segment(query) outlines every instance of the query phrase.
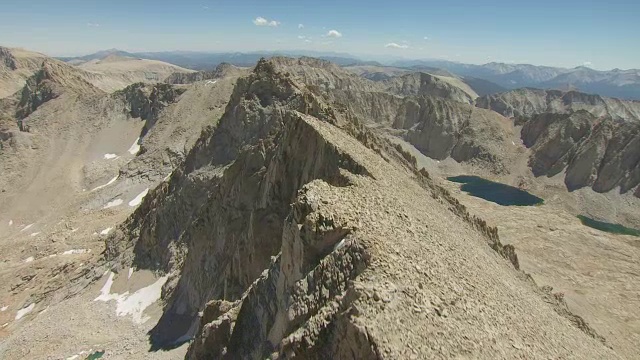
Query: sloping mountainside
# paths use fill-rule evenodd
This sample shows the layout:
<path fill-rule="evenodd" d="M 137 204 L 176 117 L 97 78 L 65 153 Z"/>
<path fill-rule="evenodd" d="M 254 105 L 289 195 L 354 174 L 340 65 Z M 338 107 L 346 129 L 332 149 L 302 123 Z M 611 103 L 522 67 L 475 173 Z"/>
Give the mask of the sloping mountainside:
<path fill-rule="evenodd" d="M 151 333 L 154 347 L 172 346 L 195 334 L 186 358 L 249 358 L 416 358 L 469 356 L 475 358 L 552 357 L 613 358 L 616 354 L 574 325 L 590 331 L 580 320 L 565 313 L 553 296 L 545 294 L 513 267 L 518 264 L 512 248 L 500 245 L 496 230 L 470 214 L 423 172 L 417 172 L 396 149 L 358 123 L 357 119 L 342 115 L 289 76 L 277 71 L 277 63 L 261 61 L 250 76 L 239 80 L 217 128 L 203 133 L 184 163 L 167 182 L 150 192 L 136 212 L 108 239 L 106 255 L 124 269 L 132 264 L 139 269 L 150 268 L 169 275 L 162 293 L 167 303 L 160 321 Z"/>
<path fill-rule="evenodd" d="M 235 66 L 228 63 L 222 63 L 213 70 L 209 71 L 201 71 L 189 73 L 180 72 L 176 72 L 168 76 L 164 81 L 165 82 L 171 84 L 190 84 L 199 81 L 219 79 L 228 76 L 235 76 L 246 75 L 249 71 L 248 69 Z"/>
<path fill-rule="evenodd" d="M 472 103 L 478 96 L 471 88 L 458 79 L 439 77 L 425 73 L 412 73 L 392 78 L 385 81 L 385 87 L 389 92 L 405 96 L 412 95 L 430 95 L 449 99 L 455 101 L 465 103 Z"/>
<path fill-rule="evenodd" d="M 11 95 L 20 90 L 25 84 L 27 79 L 40 69 L 43 61 L 47 58 L 45 55 L 16 48 L 8 48 L 0 46 L 0 99 Z"/>
<path fill-rule="evenodd" d="M 607 116 L 617 119 L 628 120 L 640 120 L 640 102 L 621 100 L 573 91 L 545 90 L 526 88 L 488 96 L 479 97 L 476 101 L 476 106 L 483 108 L 490 109 L 508 117 L 529 117 L 536 114 L 545 113 L 568 113 L 579 110 L 585 110 L 598 117 Z"/>
<path fill-rule="evenodd" d="M 185 74 L 194 73 L 194 71 L 186 69 L 167 63 L 159 61 L 119 56 L 113 54 L 99 60 L 91 60 L 78 66 L 90 74 L 95 74 L 92 83 L 97 87 L 109 92 L 121 89 L 133 83 L 141 82 L 148 83 L 161 82 L 174 73 L 181 73 Z"/>

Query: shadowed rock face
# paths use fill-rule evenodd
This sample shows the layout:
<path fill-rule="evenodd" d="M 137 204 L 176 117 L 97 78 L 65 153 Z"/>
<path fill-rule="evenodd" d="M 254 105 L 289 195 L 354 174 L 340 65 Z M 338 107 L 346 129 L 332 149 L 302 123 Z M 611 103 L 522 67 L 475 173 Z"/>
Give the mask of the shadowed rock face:
<path fill-rule="evenodd" d="M 16 60 L 15 59 L 11 52 L 8 48 L 0 47 L 0 59 L 5 67 L 10 70 L 16 70 L 17 68 Z"/>
<path fill-rule="evenodd" d="M 636 187 L 640 181 L 638 133 L 640 126 L 640 103 L 609 98 L 572 91 L 566 92 L 554 90 L 519 89 L 503 93 L 479 98 L 475 103 L 479 107 L 490 109 L 509 117 L 514 117 L 516 125 L 523 125 L 521 136 L 524 144 L 532 150 L 529 164 L 535 176 L 553 176 L 565 171 L 565 184 L 570 191 L 589 186 L 596 192 L 607 192 L 619 186 L 623 194 Z"/>
<path fill-rule="evenodd" d="M 167 84 L 155 84 L 153 85 L 141 83 L 136 83 L 122 90 L 115 92 L 113 96 L 123 100 L 127 106 L 130 116 L 141 119 L 146 121 L 142 132 L 141 137 L 145 135 L 157 121 L 159 114 L 164 108 L 178 100 L 179 96 L 185 92 L 186 88 L 180 88 Z"/>
<path fill-rule="evenodd" d="M 599 192 L 606 192 L 618 187 L 623 194 L 640 184 L 640 123 L 613 120 L 609 118 L 597 118 L 588 112 L 583 110 L 570 114 L 541 114 L 533 116 L 522 128 L 522 137 L 524 144 L 532 150 L 530 165 L 536 176 L 546 175 L 553 176 L 566 169 L 565 184 L 570 191 L 588 186 Z"/>

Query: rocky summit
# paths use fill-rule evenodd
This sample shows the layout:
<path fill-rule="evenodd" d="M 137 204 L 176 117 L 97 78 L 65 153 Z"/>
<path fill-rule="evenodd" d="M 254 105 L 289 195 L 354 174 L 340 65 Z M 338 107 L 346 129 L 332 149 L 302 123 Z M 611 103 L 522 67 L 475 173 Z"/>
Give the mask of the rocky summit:
<path fill-rule="evenodd" d="M 526 88 L 481 96 L 473 89 L 489 85 L 426 67 L 341 66 L 324 58 L 271 56 L 245 68 L 227 64 L 198 72 L 113 51 L 92 58 L 61 61 L 2 47 L 0 57 L 16 90 L 0 99 L 0 340 L 0 358 L 227 359 L 501 359 L 524 358 L 636 359 L 640 340 L 640 317 L 635 300 L 640 296 L 640 240 L 631 233 L 606 232 L 582 224 L 584 217 L 633 229 L 640 229 L 640 110 L 635 102 L 581 93 Z M 492 185 L 493 198 L 515 192 L 537 198 L 535 205 L 503 206 L 453 180 L 477 178 Z"/>

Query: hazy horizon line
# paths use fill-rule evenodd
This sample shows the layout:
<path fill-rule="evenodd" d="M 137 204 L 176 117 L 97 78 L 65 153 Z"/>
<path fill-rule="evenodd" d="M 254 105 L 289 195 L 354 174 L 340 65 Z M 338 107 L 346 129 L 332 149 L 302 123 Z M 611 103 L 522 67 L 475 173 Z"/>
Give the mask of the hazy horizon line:
<path fill-rule="evenodd" d="M 88 52 L 67 53 L 63 55 L 52 55 L 46 52 L 19 46 L 6 46 L 21 48 L 25 50 L 39 52 L 47 56 L 55 58 L 78 58 L 102 52 L 114 51 L 120 51 L 134 54 L 175 53 L 225 54 L 237 53 L 242 54 L 287 52 L 295 54 L 296 53 L 314 53 L 344 57 L 350 58 L 361 61 L 371 61 L 381 63 L 381 65 L 391 66 L 390 62 L 386 64 L 383 62 L 404 61 L 440 61 L 464 65 L 484 66 L 490 64 L 521 65 L 526 65 L 540 67 L 548 67 L 562 69 L 573 69 L 584 67 L 596 71 L 627 71 L 640 70 L 640 68 L 632 68 L 624 69 L 616 67 L 614 68 L 603 68 L 599 69 L 591 67 L 591 64 L 579 64 L 573 67 L 560 66 L 543 64 L 536 64 L 529 62 L 524 62 L 495 60 L 483 63 L 458 61 L 443 57 L 415 57 L 395 55 L 357 54 L 337 51 L 304 49 L 295 48 L 289 49 L 265 50 L 267 49 L 257 50 L 186 50 L 182 49 L 168 50 L 155 50 L 151 51 L 143 50 L 130 50 L 114 47 Z"/>

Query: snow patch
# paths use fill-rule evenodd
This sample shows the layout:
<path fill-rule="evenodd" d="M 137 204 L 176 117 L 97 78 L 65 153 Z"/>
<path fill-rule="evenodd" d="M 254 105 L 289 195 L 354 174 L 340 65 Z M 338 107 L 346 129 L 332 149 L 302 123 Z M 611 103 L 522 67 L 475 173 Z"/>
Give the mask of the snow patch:
<path fill-rule="evenodd" d="M 35 260 L 33 256 L 31 256 L 27 258 L 22 262 L 27 263 L 31 262 Z"/>
<path fill-rule="evenodd" d="M 36 233 L 31 233 L 30 236 L 33 237 L 34 237 L 40 234 L 40 232 L 34 232 Z"/>
<path fill-rule="evenodd" d="M 157 281 L 150 285 L 140 289 L 132 294 L 128 292 L 121 294 L 109 294 L 112 286 L 115 274 L 111 271 L 105 284 L 100 291 L 100 295 L 93 301 L 106 301 L 115 300 L 117 304 L 116 311 L 117 316 L 132 316 L 134 322 L 141 324 L 149 320 L 149 317 L 142 316 L 145 309 L 160 299 L 162 287 L 168 279 L 168 276 L 160 277 Z"/>
<path fill-rule="evenodd" d="M 115 154 L 112 154 L 108 153 L 109 154 L 104 154 L 104 159 L 110 160 L 111 159 L 115 159 L 119 157 Z"/>
<path fill-rule="evenodd" d="M 104 207 L 104 209 L 105 209 L 118 206 L 122 204 L 123 202 L 123 200 L 121 199 L 116 199 L 112 201 L 107 203 Z"/>
<path fill-rule="evenodd" d="M 88 249 L 72 249 L 63 252 L 62 255 L 68 255 L 81 254 L 88 253 L 91 251 Z"/>
<path fill-rule="evenodd" d="M 78 355 L 74 355 L 70 357 L 65 358 L 67 359 L 65 360 L 74 360 L 78 358 L 80 356 Z"/>
<path fill-rule="evenodd" d="M 19 310 L 18 311 L 15 317 L 15 320 L 19 320 L 20 319 L 32 311 L 35 307 L 35 303 L 33 303 L 28 306 Z"/>
<path fill-rule="evenodd" d="M 4 324 L 3 324 L 1 328 L 4 328 L 8 326 L 9 324 L 10 323 L 6 323 Z"/>
<path fill-rule="evenodd" d="M 171 176 L 173 172 L 170 172 L 163 180 L 163 181 L 167 181 Z"/>
<path fill-rule="evenodd" d="M 217 83 L 217 80 L 213 81 L 209 80 L 207 81 L 205 86 L 209 85 L 213 85 L 213 84 Z"/>
<path fill-rule="evenodd" d="M 9 220 L 9 224 L 8 222 L 9 226 L 11 226 L 13 225 L 13 221 L 11 220 Z"/>
<path fill-rule="evenodd" d="M 0 312 L 3 312 L 7 310 L 8 308 L 8 306 L 3 306 L 5 307 L 0 308 Z"/>
<path fill-rule="evenodd" d="M 134 269 L 133 268 L 129 268 L 128 275 L 128 279 L 130 279 L 134 271 Z"/>
<path fill-rule="evenodd" d="M 138 137 L 134 143 L 128 150 L 129 153 L 133 155 L 136 155 L 140 150 L 140 146 L 139 144 L 140 138 Z"/>
<path fill-rule="evenodd" d="M 33 223 L 31 224 L 30 224 L 26 226 L 22 229 L 19 231 L 23 232 L 27 230 L 33 226 L 35 224 Z"/>
<path fill-rule="evenodd" d="M 148 194 L 149 188 L 147 188 L 139 194 L 132 200 L 127 204 L 132 207 L 137 206 L 141 203 L 143 198 Z"/>
<path fill-rule="evenodd" d="M 109 227 L 105 229 L 100 232 L 100 235 L 108 235 L 111 230 L 114 228 L 111 227 Z"/>
<path fill-rule="evenodd" d="M 97 187 L 91 190 L 92 191 L 98 190 L 108 186 L 112 184 L 118 179 L 119 175 L 118 175 L 113 178 L 107 183 L 103 185 Z"/>
<path fill-rule="evenodd" d="M 516 146 L 514 145 L 516 145 L 514 141 L 512 141 L 512 145 Z"/>

